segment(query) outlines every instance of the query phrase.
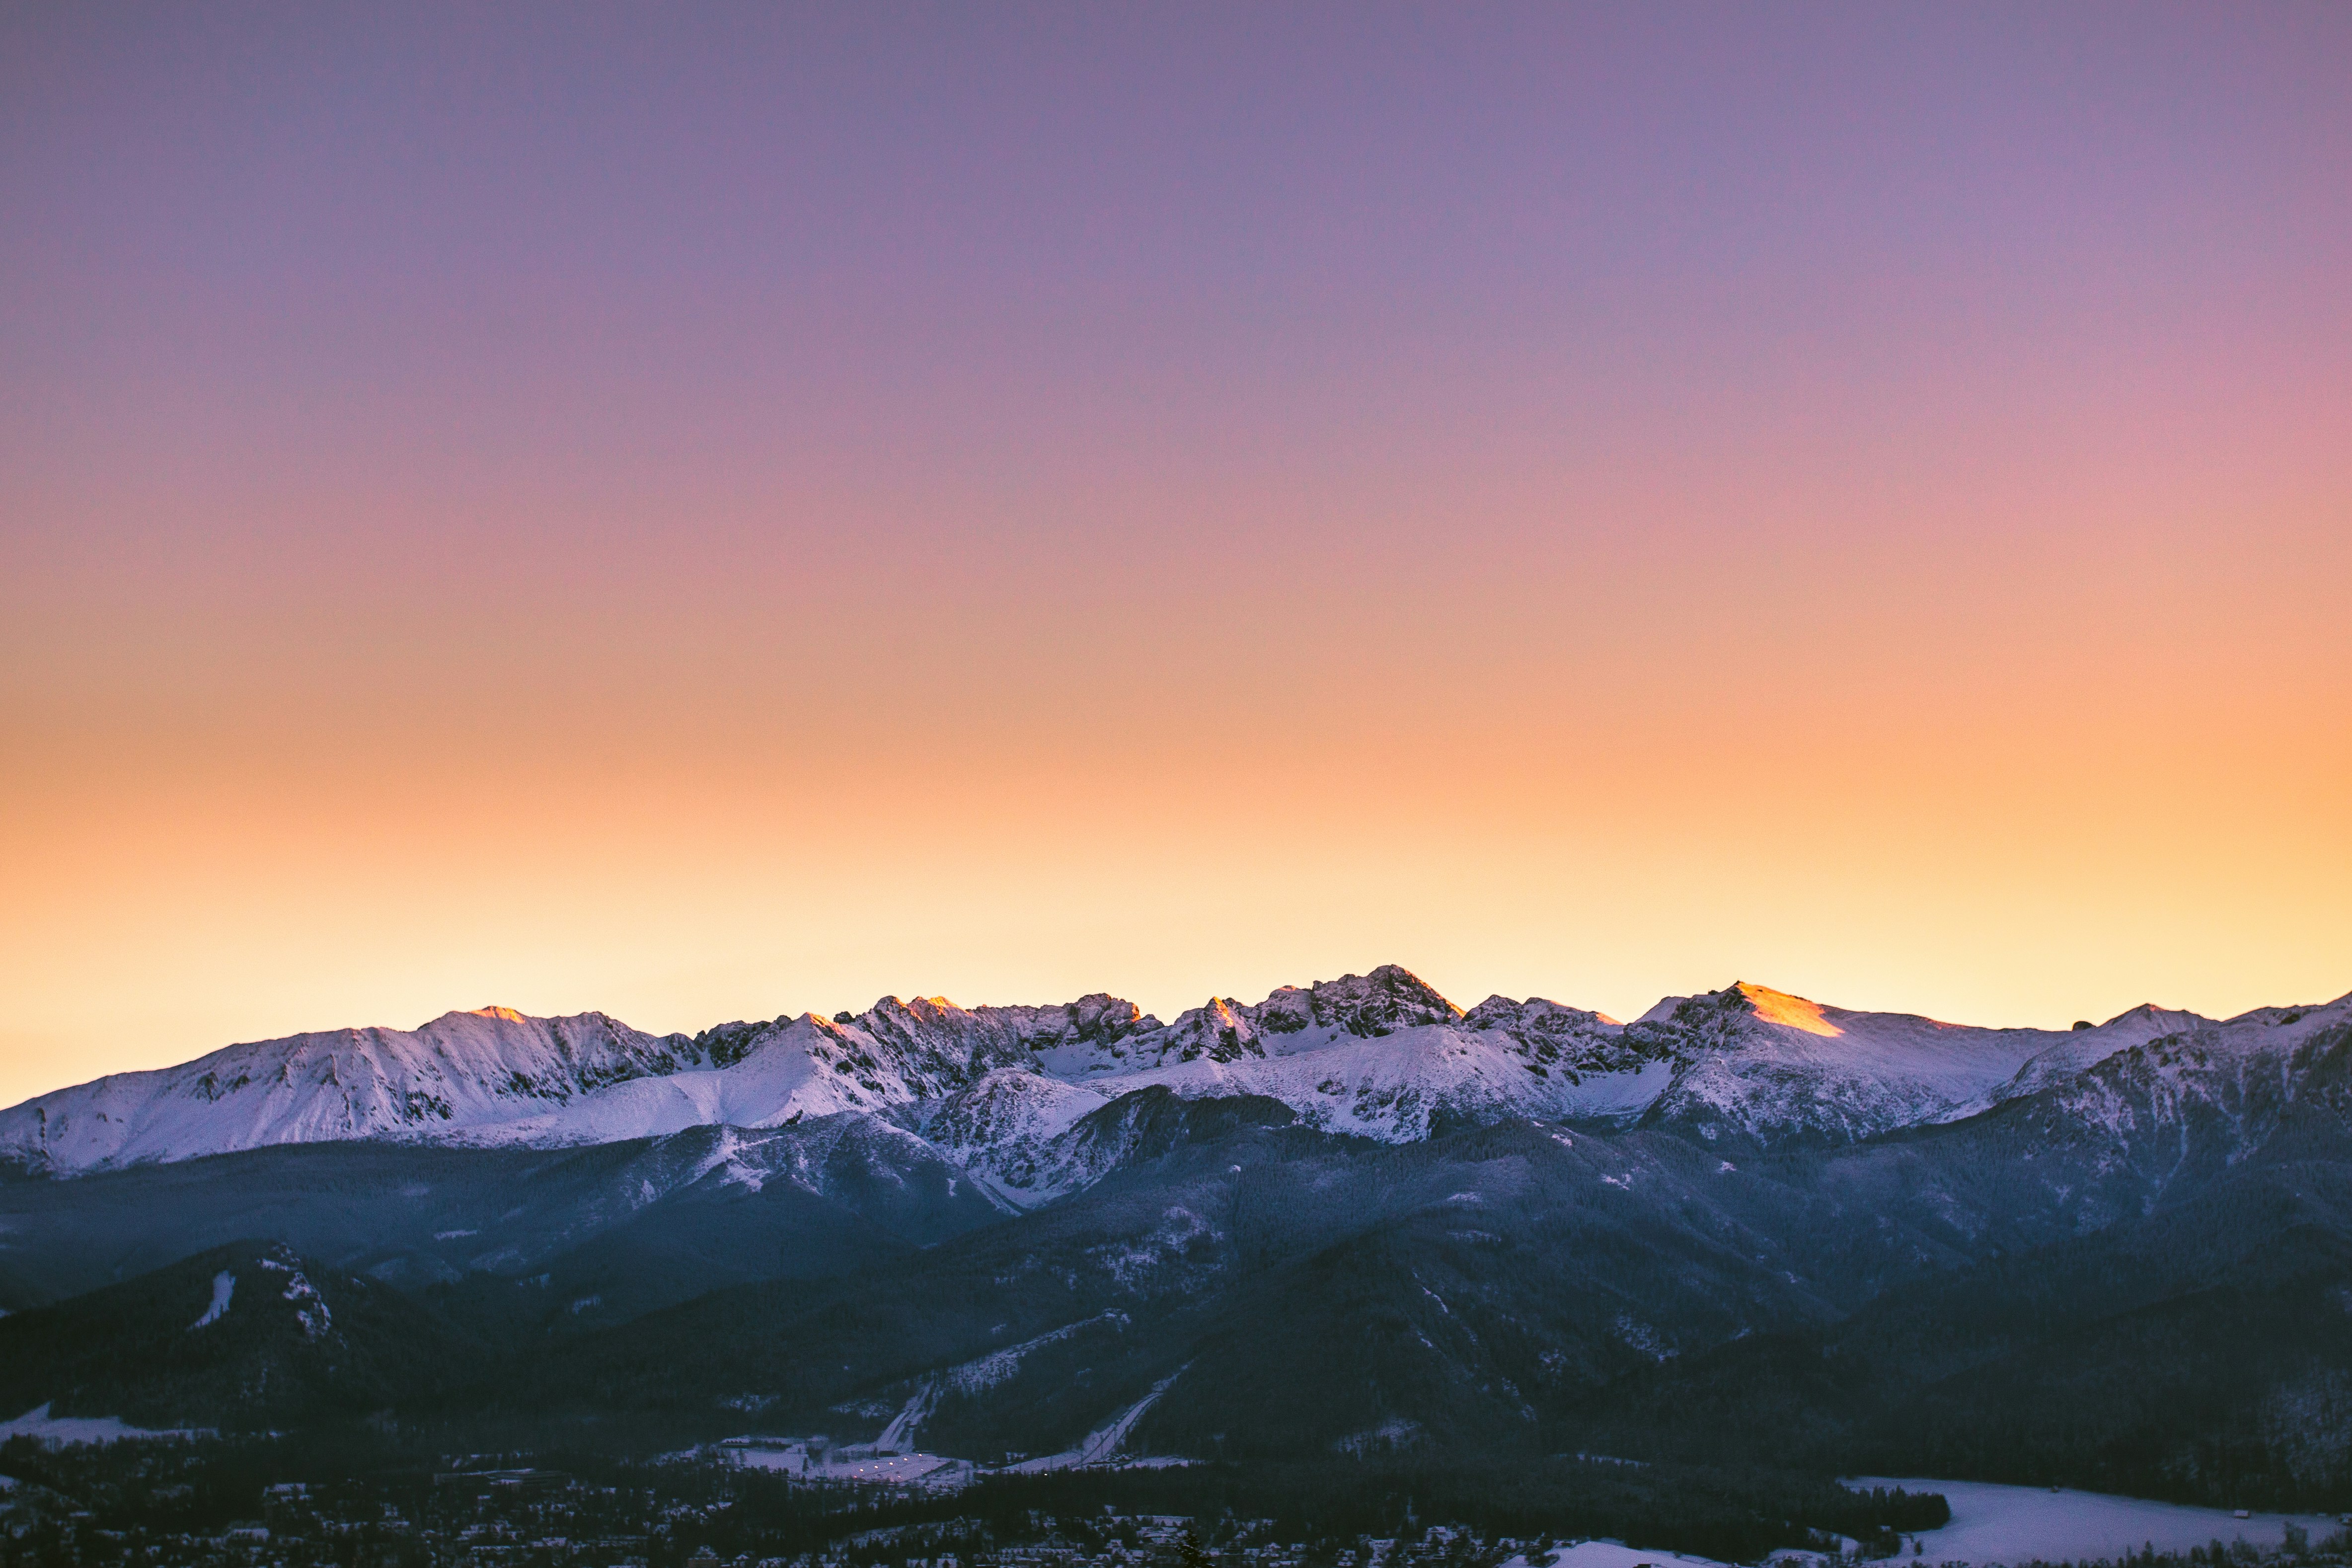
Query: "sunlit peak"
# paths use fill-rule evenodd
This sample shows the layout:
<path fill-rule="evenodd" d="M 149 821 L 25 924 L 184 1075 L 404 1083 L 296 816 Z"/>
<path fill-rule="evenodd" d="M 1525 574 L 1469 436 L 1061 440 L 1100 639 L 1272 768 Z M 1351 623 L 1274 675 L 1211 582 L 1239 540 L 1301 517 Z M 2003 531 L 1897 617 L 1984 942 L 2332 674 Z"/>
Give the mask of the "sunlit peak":
<path fill-rule="evenodd" d="M 1844 1031 L 1825 1019 L 1822 1006 L 1811 1000 L 1742 981 L 1738 988 L 1748 1001 L 1754 1015 L 1763 1021 L 1781 1025 L 1824 1037 L 1838 1037 Z"/>
<path fill-rule="evenodd" d="M 524 1015 L 513 1009 L 493 1005 L 471 1010 L 471 1016 L 519 1023 L 527 1021 Z"/>

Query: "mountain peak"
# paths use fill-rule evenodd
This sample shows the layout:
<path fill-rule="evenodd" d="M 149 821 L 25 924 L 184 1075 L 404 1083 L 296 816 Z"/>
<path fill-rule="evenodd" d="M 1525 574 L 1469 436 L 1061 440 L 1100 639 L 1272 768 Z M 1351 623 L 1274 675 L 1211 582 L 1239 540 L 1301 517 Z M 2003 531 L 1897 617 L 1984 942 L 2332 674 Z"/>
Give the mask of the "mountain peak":
<path fill-rule="evenodd" d="M 1377 1036 L 1426 1024 L 1451 1023 L 1463 1016 L 1462 1009 L 1402 966 L 1387 963 L 1362 976 L 1349 974 L 1336 980 L 1318 982 L 1308 988 L 1311 1009 L 1317 1023 L 1336 1024 L 1359 1036 Z"/>
<path fill-rule="evenodd" d="M 894 994 L 878 998 L 868 1012 L 893 1012 L 936 1015 L 965 1011 L 946 996 L 915 996 L 905 999 Z"/>
<path fill-rule="evenodd" d="M 1775 1024 L 1830 1039 L 1842 1036 L 1845 1030 L 1825 1019 L 1823 1006 L 1806 998 L 1745 981 L 1735 983 L 1734 989 L 1746 998 L 1750 1011 L 1759 1021 Z"/>
<path fill-rule="evenodd" d="M 523 1023 L 529 1021 L 526 1016 L 518 1010 L 499 1005 L 489 1005 L 478 1009 L 467 1010 L 465 1016 L 469 1016 L 516 1023 Z"/>

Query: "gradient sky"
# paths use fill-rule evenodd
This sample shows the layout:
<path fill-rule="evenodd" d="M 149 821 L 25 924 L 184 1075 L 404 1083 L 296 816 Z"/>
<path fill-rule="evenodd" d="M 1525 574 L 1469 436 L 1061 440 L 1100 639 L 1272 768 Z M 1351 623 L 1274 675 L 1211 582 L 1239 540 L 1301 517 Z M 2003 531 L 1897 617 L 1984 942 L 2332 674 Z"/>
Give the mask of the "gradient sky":
<path fill-rule="evenodd" d="M 497 1003 L 675 1029 L 921 992 L 976 1004 L 1116 990 L 1160 1011 L 1400 961 L 1466 1005 L 1496 989 L 1633 1014 L 1661 996 L 1751 979 L 1845 1005 L 2054 1026 L 2151 1000 L 2221 1013 L 2352 987 L 2352 7 L 2280 6 L 187 6 L 5 3 L 0 41 L 0 1101 L 247 1039 Z"/>

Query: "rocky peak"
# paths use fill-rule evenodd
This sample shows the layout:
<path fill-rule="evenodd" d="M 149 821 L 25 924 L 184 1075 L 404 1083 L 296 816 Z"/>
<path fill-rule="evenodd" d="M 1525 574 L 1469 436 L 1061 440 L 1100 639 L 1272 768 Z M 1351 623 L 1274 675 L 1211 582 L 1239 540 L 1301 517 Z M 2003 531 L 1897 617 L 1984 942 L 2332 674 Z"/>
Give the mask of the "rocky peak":
<path fill-rule="evenodd" d="M 1202 1058 L 1228 1062 L 1244 1056 L 1262 1057 L 1266 1053 L 1259 1040 L 1259 1030 L 1249 1010 L 1224 998 L 1212 998 L 1203 1007 L 1185 1011 L 1164 1032 L 1160 1052 L 1162 1061 L 1190 1061 Z"/>
<path fill-rule="evenodd" d="M 1130 1001 L 1100 992 L 1089 994 L 1058 1009 L 1037 1009 L 1047 1027 L 1028 1041 L 1034 1049 L 1062 1043 L 1103 1044 L 1160 1028 L 1160 1023 Z M 1058 1028 L 1054 1027 L 1053 1015 L 1058 1015 Z"/>
<path fill-rule="evenodd" d="M 1524 1042 L 1528 1039 L 1617 1032 L 1622 1026 L 1602 1013 L 1570 1007 L 1546 998 L 1533 998 L 1521 1001 L 1496 995 L 1486 998 L 1461 1017 L 1463 1028 L 1479 1031 L 1502 1031 Z"/>
<path fill-rule="evenodd" d="M 908 1001 L 891 994 L 879 999 L 856 1021 L 877 1039 L 912 1040 L 955 1032 L 973 1016 L 943 997 L 917 997 Z"/>
<path fill-rule="evenodd" d="M 1404 1029 L 1452 1022 L 1463 1017 L 1461 1009 L 1402 967 L 1386 964 L 1363 976 L 1347 975 L 1336 980 L 1318 982 L 1308 989 L 1307 1003 L 1312 1019 L 1318 1025 L 1339 1028 L 1362 1038 L 1381 1037 Z M 1294 1004 L 1279 991 L 1265 1005 L 1284 997 L 1286 1010 Z"/>

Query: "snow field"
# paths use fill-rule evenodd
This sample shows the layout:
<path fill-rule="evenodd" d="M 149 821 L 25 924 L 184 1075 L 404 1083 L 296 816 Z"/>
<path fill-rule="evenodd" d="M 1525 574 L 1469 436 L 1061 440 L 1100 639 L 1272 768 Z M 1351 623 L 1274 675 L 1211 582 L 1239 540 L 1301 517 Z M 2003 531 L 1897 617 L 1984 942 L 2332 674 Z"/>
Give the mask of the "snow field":
<path fill-rule="evenodd" d="M 213 1435 L 199 1429 L 146 1429 L 131 1427 L 117 1417 L 58 1417 L 50 1416 L 51 1405 L 45 1403 L 12 1420 L 0 1423 L 0 1442 L 21 1436 L 50 1447 L 84 1444 L 105 1444 L 122 1440 L 185 1437 Z"/>
<path fill-rule="evenodd" d="M 2158 1552 L 2181 1552 L 2216 1539 L 2276 1550 L 2289 1523 L 2300 1525 L 2315 1542 L 2339 1528 L 2331 1516 L 2261 1513 L 2242 1520 L 2226 1511 L 2088 1492 L 1932 1479 L 1864 1477 L 1846 1479 L 1845 1486 L 1941 1493 L 1952 1506 L 1952 1521 L 1941 1529 L 1920 1532 L 1921 1553 L 1889 1560 L 1892 1568 L 1912 1562 L 1936 1568 L 1957 1563 L 1986 1568 L 1998 1564 L 2112 1561 L 2152 1544 Z M 1711 1560 L 1653 1549 L 1635 1549 L 1612 1541 L 1590 1541 L 1557 1552 L 1554 1568 L 1722 1568 Z M 1776 1561 L 1792 1564 L 1813 1560 L 1813 1553 L 1775 1553 Z M 1530 1568 L 1526 1556 L 1516 1556 L 1501 1568 Z"/>
<path fill-rule="evenodd" d="M 2261 1513 L 2241 1521 L 2230 1511 L 2068 1490 L 2063 1491 L 1979 1482 L 1872 1477 L 1849 1479 L 1847 1486 L 1939 1492 L 1951 1503 L 1953 1520 L 1942 1529 L 1920 1533 L 1923 1563 L 2008 1563 L 2113 1559 L 2152 1543 L 2158 1550 L 2178 1552 L 2218 1539 L 2227 1543 L 2242 1537 L 2253 1546 L 2274 1549 L 2282 1543 L 2286 1524 L 2298 1523 L 2317 1542 L 2339 1528 L 2329 1516 Z"/>

